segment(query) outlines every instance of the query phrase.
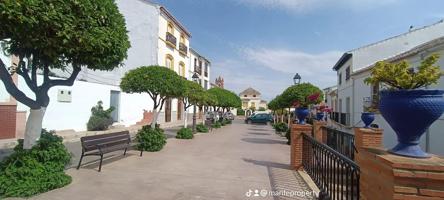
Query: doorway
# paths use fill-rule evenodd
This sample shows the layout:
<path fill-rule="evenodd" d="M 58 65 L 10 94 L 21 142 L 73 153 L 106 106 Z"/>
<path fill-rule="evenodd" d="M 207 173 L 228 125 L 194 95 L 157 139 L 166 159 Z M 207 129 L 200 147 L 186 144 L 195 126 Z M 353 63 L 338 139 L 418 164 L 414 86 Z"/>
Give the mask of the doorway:
<path fill-rule="evenodd" d="M 118 122 L 119 120 L 120 102 L 120 91 L 117 91 L 111 90 L 110 95 L 110 107 L 114 107 L 114 109 L 111 114 L 111 116 L 113 120 L 113 122 Z"/>

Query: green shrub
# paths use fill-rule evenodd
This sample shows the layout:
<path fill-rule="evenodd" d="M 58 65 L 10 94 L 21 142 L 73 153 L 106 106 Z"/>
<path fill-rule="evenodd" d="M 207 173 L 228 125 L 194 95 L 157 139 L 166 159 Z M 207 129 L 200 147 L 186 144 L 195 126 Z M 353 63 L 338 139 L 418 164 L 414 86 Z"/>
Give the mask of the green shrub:
<path fill-rule="evenodd" d="M 214 128 L 221 128 L 222 125 L 221 122 L 218 121 L 216 122 L 211 126 Z"/>
<path fill-rule="evenodd" d="M 176 138 L 179 139 L 192 139 L 194 136 L 192 130 L 189 128 L 181 128 L 177 133 Z"/>
<path fill-rule="evenodd" d="M 286 132 L 288 129 L 287 123 L 279 122 L 280 123 L 273 124 L 273 128 L 277 131 L 275 132 Z"/>
<path fill-rule="evenodd" d="M 286 132 L 286 135 L 285 135 L 287 139 L 287 144 L 290 145 L 291 143 L 291 132 L 289 128 Z"/>
<path fill-rule="evenodd" d="M 107 130 L 109 126 L 113 124 L 113 120 L 111 116 L 111 114 L 114 109 L 114 107 L 110 107 L 109 109 L 105 110 L 104 111 L 102 104 L 104 103 L 101 101 L 99 101 L 96 106 L 94 106 L 91 110 L 91 115 L 88 121 L 87 126 L 87 130 L 90 131 L 96 131 Z"/>
<path fill-rule="evenodd" d="M 204 133 L 208 133 L 209 130 L 208 129 L 204 124 L 200 123 L 201 124 L 196 125 L 196 131 L 199 132 Z"/>
<path fill-rule="evenodd" d="M 159 128 L 154 129 L 154 130 L 149 126 L 143 126 L 141 130 L 136 134 L 136 140 L 139 144 L 137 145 L 137 149 L 152 152 L 159 151 L 163 148 L 166 143 L 166 137 L 163 130 Z"/>
<path fill-rule="evenodd" d="M 237 116 L 244 116 L 245 115 L 245 111 L 242 109 L 237 109 Z"/>
<path fill-rule="evenodd" d="M 227 124 L 232 124 L 232 120 L 227 120 Z"/>
<path fill-rule="evenodd" d="M 42 134 L 36 145 L 28 150 L 23 150 L 23 140 L 20 139 L 12 154 L 0 163 L 0 198 L 11 197 L 27 197 L 41 193 L 68 185 L 72 181 L 71 177 L 64 172 L 64 168 L 70 161 L 71 155 L 63 144 L 61 137 L 54 135 L 54 132 L 48 132 L 43 129 Z"/>

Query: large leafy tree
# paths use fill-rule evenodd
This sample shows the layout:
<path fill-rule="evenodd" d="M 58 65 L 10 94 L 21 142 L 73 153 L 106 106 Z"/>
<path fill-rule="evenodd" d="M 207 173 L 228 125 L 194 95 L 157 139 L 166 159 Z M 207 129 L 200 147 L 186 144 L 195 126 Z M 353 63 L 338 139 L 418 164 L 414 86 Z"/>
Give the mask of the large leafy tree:
<path fill-rule="evenodd" d="M 320 103 L 323 97 L 323 93 L 322 92 L 319 88 L 315 86 L 310 83 L 303 83 L 289 87 L 282 93 L 281 97 L 280 95 L 281 100 L 280 104 L 282 108 L 288 108 L 288 126 L 290 126 L 290 108 L 296 104 L 297 104 L 302 107 L 306 107 L 312 104 Z M 308 96 L 314 95 L 318 94 L 317 98 L 315 100 L 311 101 Z"/>
<path fill-rule="evenodd" d="M 183 82 L 184 88 L 185 88 L 180 98 L 182 99 L 184 106 L 184 111 L 185 109 L 184 116 L 184 125 L 185 129 L 187 127 L 188 119 L 187 115 L 188 113 L 187 111 L 191 106 L 196 105 L 200 102 L 204 103 L 205 105 L 205 99 L 204 101 L 205 96 L 205 92 L 204 90 L 199 84 L 192 81 L 186 80 L 184 78 Z"/>
<path fill-rule="evenodd" d="M 30 108 L 30 114 L 27 121 L 25 135 L 24 148 L 29 150 L 40 136 L 44 114 L 50 101 L 48 91 L 55 86 L 72 86 L 82 67 L 94 70 L 111 70 L 119 66 L 127 55 L 127 50 L 130 46 L 124 20 L 113 0 L 70 0 L 64 1 L 42 0 L 1 0 L 0 5 L 0 41 L 5 52 L 18 57 L 19 62 L 12 66 L 0 60 L 0 78 L 9 94 L 17 100 Z M 30 90 L 34 93 L 35 98 L 28 96 L 15 85 L 11 76 L 15 73 L 22 76 Z M 50 78 L 53 69 L 60 69 L 72 73 L 68 78 Z M 43 75 L 43 82 L 37 82 L 38 73 Z"/>
<path fill-rule="evenodd" d="M 153 108 L 154 117 L 151 125 L 154 130 L 156 124 L 159 113 L 163 107 L 165 100 L 169 98 L 173 98 L 182 97 L 186 89 L 183 79 L 175 72 L 165 67 L 159 66 L 143 66 L 136 69 L 131 70 L 125 74 L 121 81 L 120 86 L 123 91 L 129 93 L 148 93 L 154 103 Z"/>

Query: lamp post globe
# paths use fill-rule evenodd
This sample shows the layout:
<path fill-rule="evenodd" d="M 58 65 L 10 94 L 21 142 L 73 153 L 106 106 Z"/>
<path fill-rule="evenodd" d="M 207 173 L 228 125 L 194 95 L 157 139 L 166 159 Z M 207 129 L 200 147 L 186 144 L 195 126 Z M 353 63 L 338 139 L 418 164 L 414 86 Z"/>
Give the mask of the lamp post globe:
<path fill-rule="evenodd" d="M 294 84 L 296 85 L 300 84 L 301 78 L 301 77 L 297 72 L 293 78 Z"/>
<path fill-rule="evenodd" d="M 193 122 L 192 129 L 194 135 L 196 132 L 196 106 L 194 103 L 193 108 Z M 192 80 L 196 83 L 198 83 L 199 79 L 199 75 L 195 72 L 192 77 Z"/>

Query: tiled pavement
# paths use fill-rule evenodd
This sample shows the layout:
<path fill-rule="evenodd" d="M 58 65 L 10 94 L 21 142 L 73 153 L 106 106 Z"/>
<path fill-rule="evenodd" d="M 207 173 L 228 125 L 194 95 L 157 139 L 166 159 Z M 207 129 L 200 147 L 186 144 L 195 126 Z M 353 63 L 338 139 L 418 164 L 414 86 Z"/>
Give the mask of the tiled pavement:
<path fill-rule="evenodd" d="M 130 151 L 128 156 L 124 157 L 119 152 L 108 156 L 100 173 L 97 170 L 97 162 L 92 162 L 85 165 L 79 171 L 73 168 L 66 171 L 73 177 L 73 182 L 68 186 L 31 198 L 48 200 L 57 199 L 64 199 L 86 200 L 95 199 L 99 200 L 122 199 L 179 199 L 208 199 L 212 200 L 223 199 L 233 200 L 240 199 L 313 199 L 311 191 L 299 173 L 289 169 L 290 148 L 286 143 L 286 139 L 275 134 L 270 126 L 260 125 L 248 125 L 239 120 L 232 124 L 206 134 L 199 134 L 192 140 L 179 140 L 171 137 L 162 151 L 151 153 L 144 153 L 143 157 L 139 157 L 137 151 Z M 246 196 L 250 190 L 251 197 Z M 256 189 L 259 196 L 255 196 Z M 269 196 L 273 192 L 274 196 Z"/>

